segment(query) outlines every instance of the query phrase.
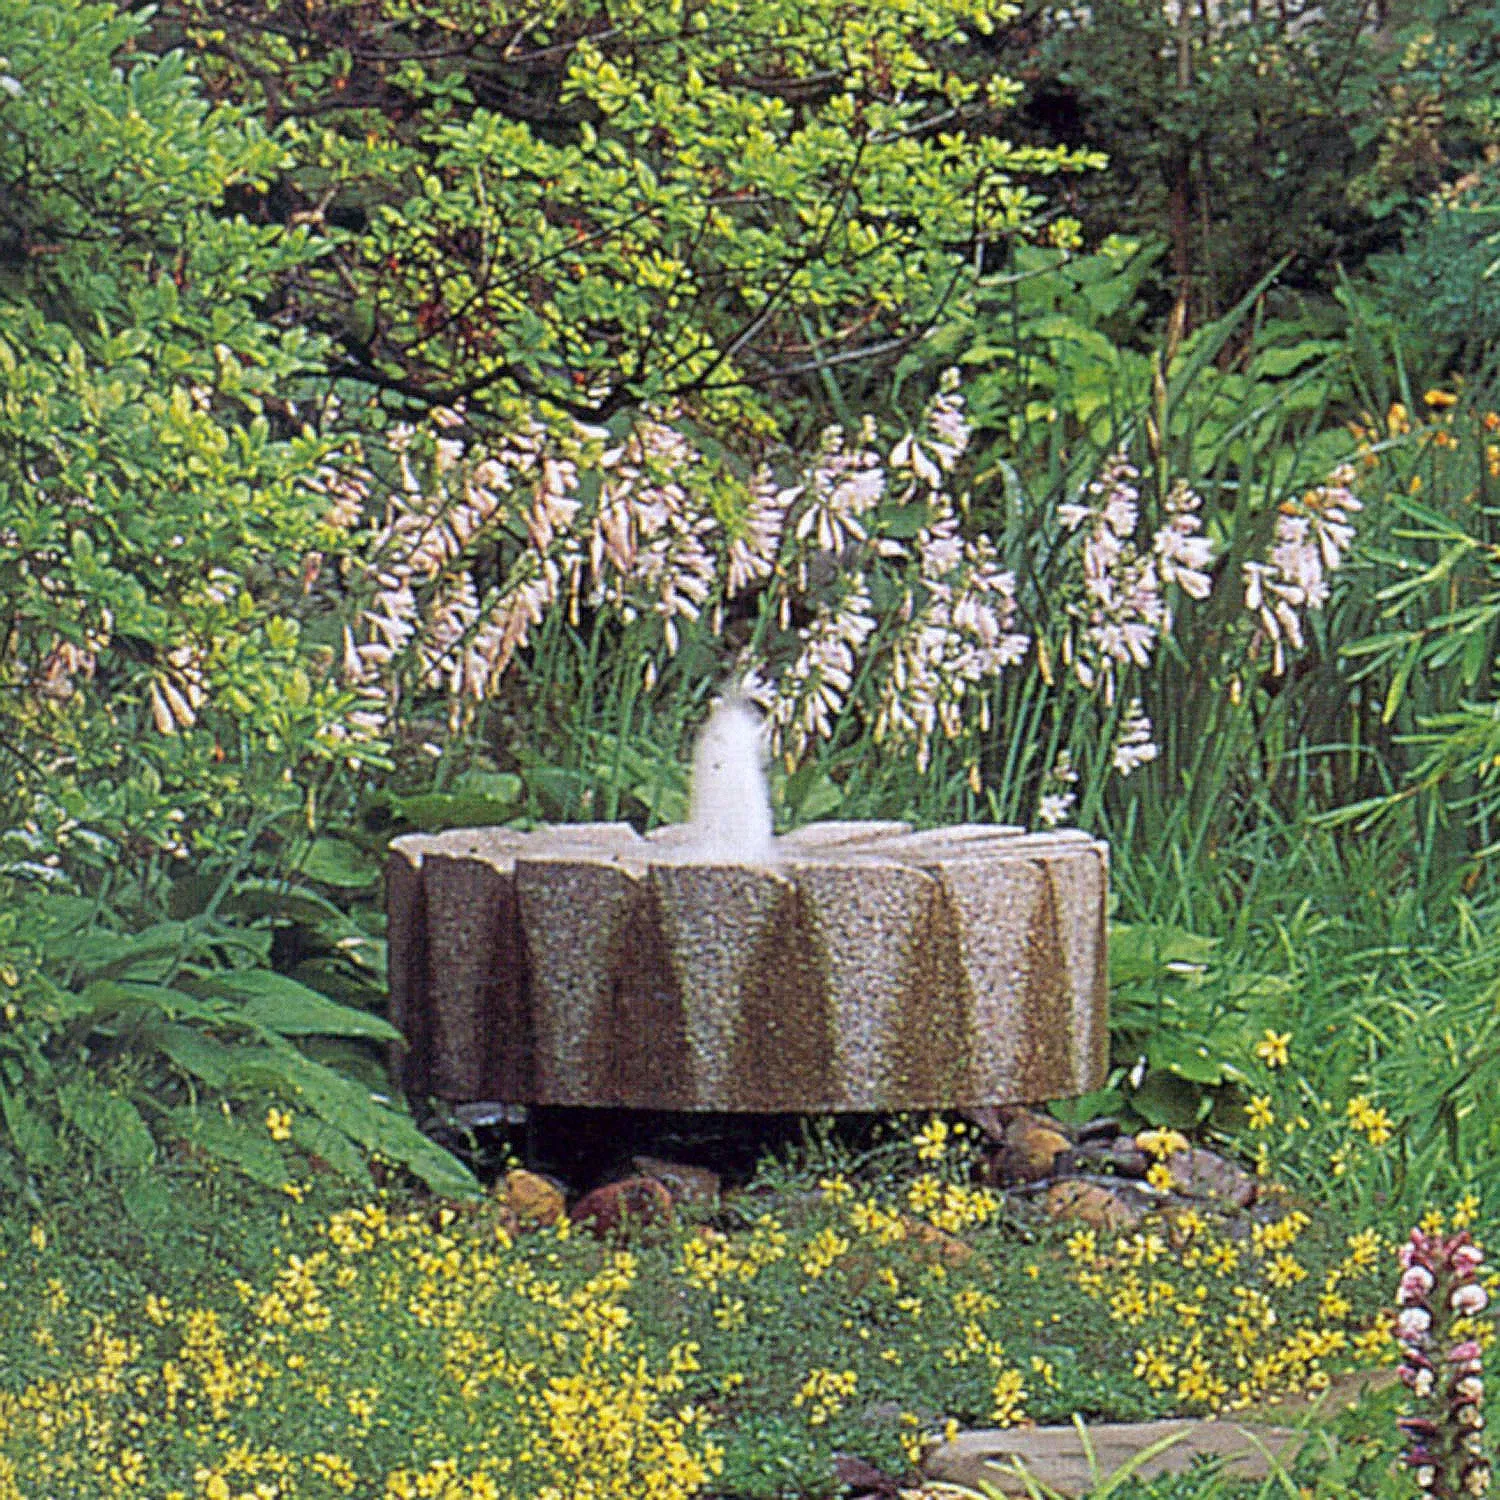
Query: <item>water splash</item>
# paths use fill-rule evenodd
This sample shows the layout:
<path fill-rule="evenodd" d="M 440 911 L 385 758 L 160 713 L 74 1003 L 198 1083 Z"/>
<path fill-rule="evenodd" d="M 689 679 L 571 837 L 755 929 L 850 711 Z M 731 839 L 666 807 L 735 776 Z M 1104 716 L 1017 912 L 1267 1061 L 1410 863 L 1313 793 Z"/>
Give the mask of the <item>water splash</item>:
<path fill-rule="evenodd" d="M 695 856 L 715 861 L 756 864 L 774 862 L 773 819 L 766 768 L 767 750 L 761 716 L 736 688 L 717 701 L 698 738 L 693 765 L 689 844 Z"/>

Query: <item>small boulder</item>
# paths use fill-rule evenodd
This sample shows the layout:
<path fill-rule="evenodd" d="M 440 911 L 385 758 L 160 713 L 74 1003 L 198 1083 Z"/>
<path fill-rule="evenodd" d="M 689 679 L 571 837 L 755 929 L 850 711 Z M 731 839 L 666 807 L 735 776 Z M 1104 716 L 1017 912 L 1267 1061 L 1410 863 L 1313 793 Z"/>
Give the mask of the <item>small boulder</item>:
<path fill-rule="evenodd" d="M 1044 1125 L 1029 1125 L 1008 1133 L 1010 1138 L 991 1159 L 987 1165 L 985 1176 L 993 1185 L 1006 1186 L 1040 1181 L 1053 1174 L 1059 1158 L 1071 1148 L 1068 1137 Z"/>
<path fill-rule="evenodd" d="M 973 1248 L 957 1237 L 915 1216 L 904 1214 L 900 1216 L 907 1233 L 907 1240 L 917 1258 L 925 1264 L 943 1264 L 951 1268 L 963 1265 L 974 1256 Z"/>
<path fill-rule="evenodd" d="M 532 1229 L 553 1226 L 565 1215 L 565 1195 L 560 1185 L 543 1175 L 522 1169 L 509 1171 L 497 1187 L 495 1195 L 502 1206 L 514 1216 L 520 1227 Z"/>
<path fill-rule="evenodd" d="M 965 1432 L 931 1452 L 922 1467 L 929 1476 L 998 1496 L 1052 1494 L 1067 1497 L 1114 1491 L 1128 1470 L 1144 1481 L 1182 1472 L 1205 1460 L 1219 1460 L 1229 1478 L 1261 1481 L 1292 1463 L 1306 1436 L 1294 1428 L 1213 1420 L 1174 1419 L 1139 1423 L 1090 1424 L 1086 1441 L 1073 1426 Z M 1029 1479 L 1016 1471 L 1018 1462 Z"/>
<path fill-rule="evenodd" d="M 1134 1227 L 1146 1216 L 1146 1203 L 1135 1201 L 1136 1195 L 1119 1189 L 1073 1179 L 1063 1179 L 1048 1189 L 1045 1202 L 1048 1213 L 1054 1218 L 1078 1220 L 1088 1227 L 1099 1231 L 1112 1232 Z"/>
<path fill-rule="evenodd" d="M 1247 1208 L 1257 1199 L 1259 1184 L 1251 1174 L 1237 1164 L 1213 1152 L 1199 1147 L 1173 1153 L 1166 1161 L 1172 1175 L 1174 1190 L 1186 1196 L 1206 1198 L 1242 1209 Z"/>
<path fill-rule="evenodd" d="M 641 1227 L 669 1222 L 673 1214 L 673 1197 L 662 1183 L 651 1177 L 637 1176 L 601 1185 L 585 1195 L 574 1206 L 569 1215 L 570 1220 L 601 1236 L 616 1233 L 627 1225 Z"/>
<path fill-rule="evenodd" d="M 653 1179 L 665 1187 L 676 1204 L 713 1208 L 718 1206 L 720 1198 L 721 1180 L 717 1173 L 708 1168 L 683 1164 L 645 1155 L 638 1155 L 632 1158 L 631 1165 L 635 1175 Z"/>

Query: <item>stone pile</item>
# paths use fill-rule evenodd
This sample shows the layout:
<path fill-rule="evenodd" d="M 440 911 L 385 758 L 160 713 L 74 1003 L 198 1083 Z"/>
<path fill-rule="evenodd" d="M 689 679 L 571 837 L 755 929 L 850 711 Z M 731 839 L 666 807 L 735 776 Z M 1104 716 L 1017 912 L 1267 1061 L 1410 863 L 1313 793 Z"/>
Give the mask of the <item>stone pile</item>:
<path fill-rule="evenodd" d="M 965 1112 L 986 1138 L 983 1178 L 988 1184 L 1042 1202 L 1053 1218 L 1075 1218 L 1098 1230 L 1131 1228 L 1150 1213 L 1168 1212 L 1175 1207 L 1205 1206 L 1241 1211 L 1256 1203 L 1258 1180 L 1233 1161 L 1162 1131 L 1125 1132 L 1114 1118 L 1098 1118 L 1074 1129 L 1025 1108 L 1008 1107 Z M 1170 1187 L 1148 1181 L 1153 1166 L 1160 1164 L 1170 1176 Z"/>

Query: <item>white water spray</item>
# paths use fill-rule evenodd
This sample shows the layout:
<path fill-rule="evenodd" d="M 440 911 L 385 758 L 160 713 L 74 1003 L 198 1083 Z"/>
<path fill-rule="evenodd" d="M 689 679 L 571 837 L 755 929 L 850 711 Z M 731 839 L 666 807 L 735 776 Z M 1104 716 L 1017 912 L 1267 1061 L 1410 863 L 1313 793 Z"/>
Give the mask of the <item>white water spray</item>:
<path fill-rule="evenodd" d="M 717 701 L 698 739 L 693 762 L 690 843 L 694 856 L 722 862 L 762 864 L 774 861 L 773 820 L 766 769 L 766 745 L 760 716 L 736 688 Z"/>

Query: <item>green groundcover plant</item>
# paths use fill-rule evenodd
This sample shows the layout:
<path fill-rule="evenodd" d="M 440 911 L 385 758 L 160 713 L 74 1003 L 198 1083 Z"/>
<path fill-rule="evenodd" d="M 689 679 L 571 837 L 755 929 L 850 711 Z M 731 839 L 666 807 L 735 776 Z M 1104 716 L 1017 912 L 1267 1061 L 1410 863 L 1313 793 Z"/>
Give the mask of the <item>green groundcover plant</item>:
<path fill-rule="evenodd" d="M 1212 1211 L 1180 1213 L 1123 1231 L 1056 1228 L 972 1184 L 965 1136 L 936 1119 L 857 1158 L 818 1146 L 799 1161 L 766 1167 L 750 1191 L 711 1216 L 604 1243 L 565 1224 L 519 1233 L 499 1201 L 466 1210 L 375 1195 L 354 1202 L 288 1166 L 294 1201 L 280 1212 L 219 1175 L 199 1178 L 197 1210 L 124 1260 L 92 1258 L 110 1231 L 64 1200 L 7 1227 L 0 1269 L 8 1294 L 0 1320 L 0 1495 L 89 1497 L 115 1493 L 238 1499 L 355 1494 L 446 1497 L 827 1496 L 837 1492 L 838 1455 L 856 1454 L 895 1477 L 956 1427 L 1196 1411 L 1246 1414 L 1271 1395 L 1320 1391 L 1338 1369 L 1390 1362 L 1396 1240 L 1272 1193 L 1254 1222 L 1235 1224 Z M 1363 1409 L 1363 1435 L 1346 1450 L 1321 1447 L 1310 1470 L 1381 1483 L 1399 1445 L 1389 1397 Z M 1150 1141 L 1166 1161 L 1181 1143 L 1162 1131 Z M 1453 1233 L 1474 1222 L 1471 1201 L 1450 1216 Z M 1453 1336 L 1491 1337 L 1473 1316 Z M 276 1151 L 288 1120 L 274 1119 L 265 1134 Z"/>

